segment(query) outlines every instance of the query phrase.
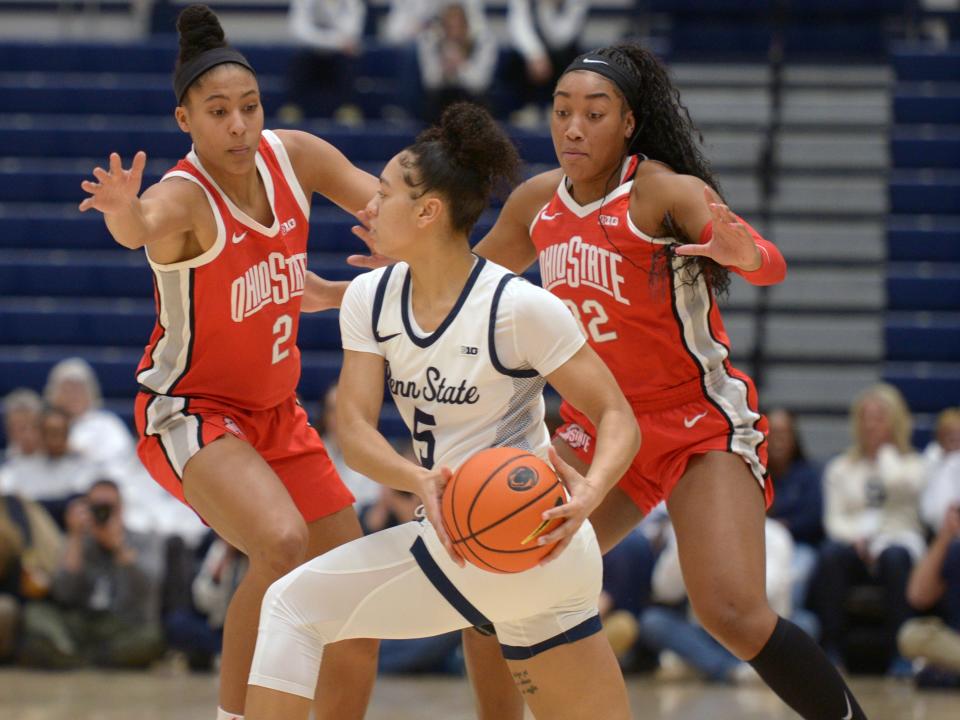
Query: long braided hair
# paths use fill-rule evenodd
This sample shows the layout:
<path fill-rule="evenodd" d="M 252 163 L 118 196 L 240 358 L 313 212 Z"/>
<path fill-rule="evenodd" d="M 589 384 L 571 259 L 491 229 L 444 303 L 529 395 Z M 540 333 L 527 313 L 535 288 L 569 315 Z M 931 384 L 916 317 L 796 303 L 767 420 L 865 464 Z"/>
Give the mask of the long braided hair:
<path fill-rule="evenodd" d="M 698 177 L 722 196 L 720 185 L 700 147 L 704 138 L 693 122 L 665 68 L 652 53 L 636 44 L 618 44 L 593 51 L 591 56 L 599 56 L 616 65 L 634 81 L 641 106 L 630 108 L 627 99 L 618 89 L 625 112 L 629 108 L 634 112 L 636 127 L 633 136 L 624 149 L 624 155 L 641 154 L 664 163 L 678 173 Z M 726 294 L 730 283 L 729 271 L 709 258 L 691 256 L 683 258 L 678 275 L 684 284 L 693 284 L 702 275 L 717 296 Z M 654 254 L 651 283 L 665 280 L 675 256 L 672 245 L 666 245 Z M 692 242 L 668 212 L 661 222 L 666 234 L 676 239 L 678 244 Z"/>

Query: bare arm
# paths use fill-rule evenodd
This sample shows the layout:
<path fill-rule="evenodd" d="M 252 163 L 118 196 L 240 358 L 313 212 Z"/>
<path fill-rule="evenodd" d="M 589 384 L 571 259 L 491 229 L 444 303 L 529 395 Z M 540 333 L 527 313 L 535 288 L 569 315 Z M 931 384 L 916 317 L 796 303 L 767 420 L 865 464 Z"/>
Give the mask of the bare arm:
<path fill-rule="evenodd" d="M 385 362 L 383 357 L 371 353 L 345 350 L 338 386 L 337 411 L 338 432 L 344 457 L 349 466 L 360 473 L 392 488 L 414 493 L 421 499 L 432 525 L 451 558 L 460 565 L 464 564 L 462 557 L 456 552 L 443 527 L 441 519 L 440 505 L 443 489 L 453 473 L 447 468 L 428 469 L 415 464 L 399 455 L 377 428 L 383 400 Z"/>
<path fill-rule="evenodd" d="M 84 180 L 81 184 L 82 189 L 90 194 L 78 207 L 83 212 L 93 208 L 102 212 L 108 229 L 117 243 L 131 249 L 167 242 L 183 242 L 183 237 L 193 226 L 191 210 L 193 206 L 190 183 L 172 180 L 152 186 L 138 197 L 146 160 L 146 153 L 138 152 L 129 171 L 122 168 L 120 156 L 116 153 L 111 153 L 108 171 L 98 167 L 92 171 L 96 181 Z"/>
<path fill-rule="evenodd" d="M 667 212 L 692 242 L 674 248 L 678 255 L 705 256 L 741 275 L 749 282 L 759 285 L 777 284 L 786 276 L 786 264 L 779 250 L 730 209 L 716 193 L 698 177 L 659 172 L 640 183 L 635 184 L 631 200 L 631 216 L 638 227 L 660 223 Z"/>
<path fill-rule="evenodd" d="M 949 548 L 953 541 L 960 538 L 960 507 L 954 505 L 948 509 L 941 531 L 937 535 L 925 555 L 911 572 L 906 593 L 907 599 L 911 606 L 920 611 L 924 611 L 934 606 L 943 596 L 946 590 L 946 584 L 942 576 L 943 566 Z"/>
<path fill-rule="evenodd" d="M 568 361 L 545 378 L 564 398 L 587 416 L 597 429 L 597 443 L 594 458 L 585 476 L 580 476 L 551 450 L 551 459 L 571 491 L 571 499 L 566 505 L 546 511 L 543 519 L 566 518 L 567 522 L 542 538 L 541 544 L 562 541 L 544 561 L 549 561 L 560 554 L 583 522 L 600 503 L 609 491 L 623 476 L 639 450 L 641 438 L 635 416 L 611 372 L 592 348 L 585 343 Z"/>
<path fill-rule="evenodd" d="M 536 250 L 530 238 L 529 228 L 537 212 L 549 202 L 562 177 L 562 170 L 556 169 L 538 175 L 523 183 L 513 191 L 504 205 L 493 228 L 487 234 L 473 249 L 476 253 L 518 274 L 527 270 L 536 260 Z"/>
<path fill-rule="evenodd" d="M 343 209 L 354 215 L 366 206 L 378 189 L 378 179 L 353 165 L 344 154 L 327 141 L 306 132 L 294 130 L 280 130 L 275 133 L 282 141 L 307 197 L 314 193 L 322 194 Z"/>

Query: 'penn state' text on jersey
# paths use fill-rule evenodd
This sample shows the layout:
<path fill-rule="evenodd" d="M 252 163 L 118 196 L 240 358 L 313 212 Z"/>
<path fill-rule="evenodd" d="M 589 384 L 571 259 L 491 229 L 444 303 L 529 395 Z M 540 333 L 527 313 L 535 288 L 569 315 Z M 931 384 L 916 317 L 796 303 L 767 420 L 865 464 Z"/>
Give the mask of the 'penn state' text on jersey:
<path fill-rule="evenodd" d="M 241 211 L 214 182 L 193 150 L 163 178 L 181 177 L 202 187 L 216 220 L 217 236 L 213 246 L 197 258 L 165 266 L 149 261 L 154 274 L 157 322 L 137 371 L 137 380 L 144 389 L 158 394 L 211 398 L 235 406 L 256 410 L 273 407 L 293 395 L 299 378 L 300 356 L 296 345 L 301 303 L 306 278 L 309 205 L 279 138 L 271 131 L 263 130 L 255 160 L 273 215 L 273 225 L 265 227 Z"/>
<path fill-rule="evenodd" d="M 411 434 L 417 456 L 424 467 L 443 466 L 455 468 L 481 448 L 508 446 L 526 449 L 545 458 L 550 439 L 544 422 L 543 379 L 534 369 L 510 369 L 501 364 L 494 341 L 498 304 L 507 282 L 527 282 L 501 267 L 479 257 L 454 307 L 435 331 L 422 337 L 415 332 L 411 308 L 411 276 L 405 262 L 378 271 L 377 286 L 371 317 L 373 336 L 384 354 L 388 389 Z"/>

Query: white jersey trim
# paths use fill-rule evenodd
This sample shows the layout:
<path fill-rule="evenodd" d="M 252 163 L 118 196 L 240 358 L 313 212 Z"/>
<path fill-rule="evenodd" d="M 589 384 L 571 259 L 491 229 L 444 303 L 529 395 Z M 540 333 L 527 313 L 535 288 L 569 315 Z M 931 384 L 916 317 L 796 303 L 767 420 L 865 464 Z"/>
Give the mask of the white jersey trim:
<path fill-rule="evenodd" d="M 194 183 L 203 191 L 213 214 L 217 229 L 217 235 L 214 243 L 210 248 L 194 258 L 174 263 L 166 264 L 157 263 L 150 257 L 148 249 L 145 247 L 145 253 L 149 263 L 155 270 L 164 271 L 174 271 L 199 267 L 208 264 L 218 257 L 225 246 L 226 236 L 224 223 L 215 200 L 207 189 L 196 177 L 185 171 L 175 170 L 167 173 L 161 178 L 161 182 L 172 177 L 182 178 Z"/>
<path fill-rule="evenodd" d="M 218 193 L 235 219 L 246 226 L 267 237 L 273 238 L 280 232 L 280 223 L 276 212 L 275 189 L 272 176 L 258 149 L 255 156 L 255 165 L 264 184 L 269 204 L 273 217 L 273 224 L 268 228 L 252 218 L 234 204 L 230 198 L 223 191 L 204 168 L 194 149 L 187 154 L 187 160 L 191 162 Z"/>
<path fill-rule="evenodd" d="M 605 205 L 629 192 L 632 187 L 632 181 L 628 183 L 623 183 L 633 156 L 626 156 L 621 171 L 621 184 L 607 195 L 585 205 L 578 204 L 570 194 L 567 188 L 567 176 L 565 175 L 561 178 L 557 192 L 558 196 L 564 205 L 579 218 L 583 218 L 595 212 Z"/>
<path fill-rule="evenodd" d="M 661 245 L 667 245 L 675 243 L 676 239 L 672 237 L 665 237 L 655 238 L 648 235 L 638 228 L 633 221 L 628 207 L 626 215 L 627 225 L 630 231 L 639 238 L 649 243 Z"/>
<path fill-rule="evenodd" d="M 310 214 L 310 204 L 296 175 L 285 147 L 281 139 L 271 130 L 263 129 L 263 135 L 267 140 L 276 155 L 281 171 L 297 202 L 305 218 L 309 220 Z"/>
<path fill-rule="evenodd" d="M 152 366 L 138 374 L 137 382 L 159 393 L 168 393 L 186 371 L 191 348 L 192 332 L 192 299 L 191 286 L 192 268 L 174 271 L 157 270 L 155 275 L 159 305 L 158 321 L 163 329 L 163 334 L 150 354 Z"/>

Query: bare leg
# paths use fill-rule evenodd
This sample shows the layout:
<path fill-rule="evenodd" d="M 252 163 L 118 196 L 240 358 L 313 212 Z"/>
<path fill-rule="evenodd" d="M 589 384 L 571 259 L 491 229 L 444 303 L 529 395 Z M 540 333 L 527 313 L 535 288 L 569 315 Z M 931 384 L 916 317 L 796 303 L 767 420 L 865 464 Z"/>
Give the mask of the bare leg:
<path fill-rule="evenodd" d="M 353 639 L 330 644 L 325 650 L 319 674 L 314 706 L 316 720 L 344 720 L 364 717 L 376 677 L 379 640 L 371 639 Z M 308 558 L 316 557 L 339 545 L 362 536 L 362 530 L 352 506 L 309 525 L 310 539 Z M 289 717 L 285 714 L 277 717 Z"/>
<path fill-rule="evenodd" d="M 187 500 L 216 532 L 248 556 L 250 565 L 229 606 L 225 621 L 219 696 L 220 707 L 229 712 L 243 714 L 247 678 L 255 644 L 261 601 L 264 593 L 272 582 L 302 562 L 307 548 L 308 532 L 299 512 L 280 480 L 249 443 L 226 435 L 201 450 L 187 463 L 184 474 L 184 489 Z"/>
<path fill-rule="evenodd" d="M 606 720 L 630 720 L 629 704 L 622 674 L 606 637 L 601 632 L 578 641 L 554 648 L 527 660 L 513 660 L 507 661 L 516 686 L 536 717 L 552 720 L 579 720 L 601 716 Z"/>
<path fill-rule="evenodd" d="M 764 501 L 759 485 L 739 456 L 722 452 L 711 452 L 692 459 L 668 502 L 668 507 L 676 534 L 683 577 L 693 609 L 705 629 L 740 659 L 749 660 L 757 655 L 770 637 L 777 622 L 777 616 L 767 603 L 765 581 Z"/>
<path fill-rule="evenodd" d="M 507 663 L 502 655 L 498 640 L 495 635 L 485 636 L 471 627 L 462 631 L 464 653 L 468 674 L 473 688 L 478 720 L 509 720 L 513 718 L 519 719 L 523 717 L 524 709 L 523 699 L 517 691 Z"/>

